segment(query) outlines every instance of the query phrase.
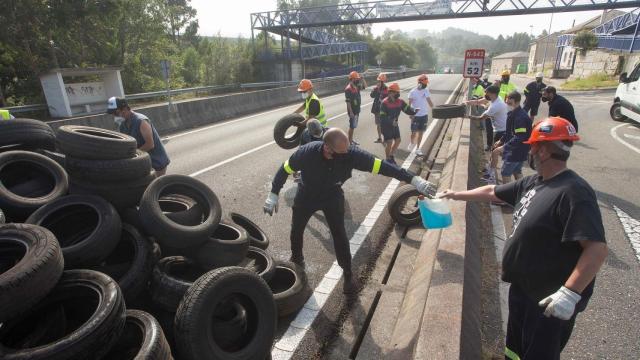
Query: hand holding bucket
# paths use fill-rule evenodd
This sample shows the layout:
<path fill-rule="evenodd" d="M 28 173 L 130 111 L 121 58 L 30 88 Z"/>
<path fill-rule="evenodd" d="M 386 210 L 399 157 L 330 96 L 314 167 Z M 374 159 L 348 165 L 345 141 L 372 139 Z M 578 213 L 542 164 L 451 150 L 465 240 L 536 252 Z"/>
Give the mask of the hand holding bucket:
<path fill-rule="evenodd" d="M 425 228 L 430 229 L 446 228 L 452 224 L 452 218 L 448 200 L 439 198 L 435 199 L 430 199 L 420 195 L 418 203 L 423 225 Z"/>

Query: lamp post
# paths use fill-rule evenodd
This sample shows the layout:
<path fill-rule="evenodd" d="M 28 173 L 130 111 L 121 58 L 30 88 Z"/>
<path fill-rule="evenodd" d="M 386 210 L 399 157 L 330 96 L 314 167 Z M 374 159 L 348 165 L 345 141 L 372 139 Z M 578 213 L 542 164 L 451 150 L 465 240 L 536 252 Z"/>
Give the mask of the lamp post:
<path fill-rule="evenodd" d="M 550 19 L 549 26 L 548 34 L 546 39 L 544 39 L 545 45 L 544 49 L 542 67 L 541 71 L 544 73 L 544 69 L 546 60 L 547 51 L 549 40 L 549 38 L 551 34 L 551 29 L 553 18 L 554 13 L 552 11 Z M 550 0 L 551 4 L 555 7 L 555 0 Z"/>

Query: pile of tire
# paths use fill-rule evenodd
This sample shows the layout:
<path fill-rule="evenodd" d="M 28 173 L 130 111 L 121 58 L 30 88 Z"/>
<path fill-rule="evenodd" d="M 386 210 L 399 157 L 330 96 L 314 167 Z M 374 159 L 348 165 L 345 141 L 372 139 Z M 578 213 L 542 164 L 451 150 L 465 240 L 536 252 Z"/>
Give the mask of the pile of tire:
<path fill-rule="evenodd" d="M 0 122 L 0 204 L 8 223 L 0 215 L 0 359 L 229 359 L 257 359 L 268 358 L 275 334 L 278 315 L 289 314 L 301 307 L 306 278 L 301 268 L 276 262 L 265 250 L 270 243 L 264 232 L 246 217 L 233 213 L 220 222 L 222 211 L 217 197 L 205 184 L 187 176 L 169 175 L 153 179 L 147 154 L 135 151 L 135 141 L 121 134 L 90 127 L 60 127 L 57 138 L 49 126 L 29 118 Z"/>

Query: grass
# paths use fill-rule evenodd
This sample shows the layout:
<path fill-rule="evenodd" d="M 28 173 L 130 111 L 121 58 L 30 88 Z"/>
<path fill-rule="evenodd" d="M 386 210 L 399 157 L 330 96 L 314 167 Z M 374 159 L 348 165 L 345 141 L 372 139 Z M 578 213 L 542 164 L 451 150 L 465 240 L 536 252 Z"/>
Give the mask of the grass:
<path fill-rule="evenodd" d="M 565 83 L 561 86 L 561 89 L 566 90 L 589 90 L 601 88 L 605 88 L 616 87 L 618 84 L 618 79 L 605 74 L 594 74 L 583 79 L 579 78 L 575 80 L 569 81 Z"/>

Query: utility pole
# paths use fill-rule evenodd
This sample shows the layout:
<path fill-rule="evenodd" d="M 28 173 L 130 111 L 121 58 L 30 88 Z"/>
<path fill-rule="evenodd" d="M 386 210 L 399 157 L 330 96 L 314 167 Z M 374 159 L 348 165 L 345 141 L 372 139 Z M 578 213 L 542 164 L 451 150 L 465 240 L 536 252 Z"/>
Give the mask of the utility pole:
<path fill-rule="evenodd" d="M 553 18 L 554 13 L 552 11 L 550 19 L 549 26 L 548 34 L 546 39 L 544 39 L 544 44 L 545 44 L 543 56 L 542 69 L 541 71 L 544 73 L 544 69 L 546 60 L 547 51 L 550 35 L 551 37 L 551 30 Z M 552 5 L 555 5 L 555 0 L 551 0 Z"/>

